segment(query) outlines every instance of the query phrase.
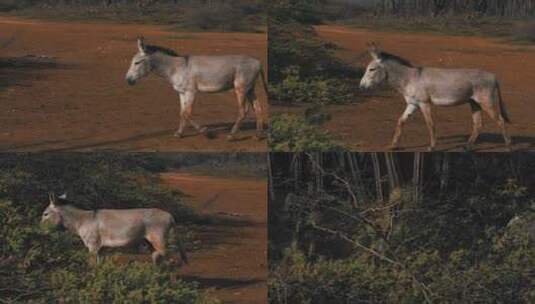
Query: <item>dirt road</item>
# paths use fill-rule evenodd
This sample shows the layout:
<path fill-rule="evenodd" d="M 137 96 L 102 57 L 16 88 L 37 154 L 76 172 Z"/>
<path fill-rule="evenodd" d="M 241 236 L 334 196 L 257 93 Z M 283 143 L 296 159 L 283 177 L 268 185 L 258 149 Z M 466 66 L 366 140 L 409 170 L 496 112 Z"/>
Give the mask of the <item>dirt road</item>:
<path fill-rule="evenodd" d="M 502 94 L 512 121 L 508 128 L 513 138 L 515 150 L 535 149 L 535 46 L 515 45 L 495 39 L 475 37 L 467 37 L 412 33 L 374 32 L 337 26 L 318 26 L 317 30 L 322 39 L 333 42 L 342 48 L 336 54 L 344 61 L 354 66 L 365 67 L 371 59 L 365 52 L 367 42 L 374 41 L 380 43 L 384 50 L 407 59 L 417 66 L 476 68 L 487 70 L 496 74 L 501 83 Z M 354 150 L 363 151 L 382 151 L 388 146 L 397 120 L 404 110 L 405 104 L 401 95 L 379 90 L 362 102 L 339 106 L 330 106 L 326 108 L 333 118 L 325 127 Z M 461 150 L 471 131 L 471 117 L 469 105 L 445 108 L 434 107 L 433 111 L 438 139 L 437 150 L 456 151 Z M 429 141 L 428 133 L 421 113 L 417 113 L 406 125 L 401 141 L 401 146 L 406 151 L 425 150 Z M 475 148 L 479 151 L 504 151 L 503 140 L 496 124 L 484 115 L 483 119 L 484 127 Z"/>
<path fill-rule="evenodd" d="M 2 38 L 14 36 L 14 41 L 0 52 L 0 150 L 19 151 L 67 150 L 86 151 L 111 149 L 133 151 L 266 151 L 266 142 L 253 140 L 254 124 L 252 113 L 242 127 L 243 131 L 236 142 L 227 142 L 225 137 L 238 112 L 234 94 L 230 92 L 199 96 L 194 108 L 193 118 L 213 130 L 215 138 L 208 138 L 195 134 L 194 129 L 188 129 L 185 138 L 178 140 L 172 136 L 178 126 L 179 98 L 169 84 L 154 75 L 142 80 L 134 87 L 127 86 L 124 79 L 132 57 L 136 52 L 135 38 L 140 35 L 145 36 L 147 42 L 171 48 L 182 54 L 244 54 L 256 57 L 266 63 L 266 35 L 246 33 L 192 33 L 168 31 L 160 26 L 39 21 L 4 17 L 0 17 L 0 30 Z M 259 82 L 256 90 L 267 113 L 266 96 Z"/>
<path fill-rule="evenodd" d="M 193 280 L 199 282 L 203 288 L 208 290 L 213 289 L 211 294 L 226 303 L 267 303 L 267 289 L 266 285 L 267 273 L 267 186 L 266 180 L 256 180 L 236 178 L 198 176 L 174 172 L 161 174 L 164 182 L 171 187 L 175 187 L 190 196 L 189 201 L 196 212 L 213 219 L 213 223 L 199 227 L 198 236 L 201 241 L 201 249 L 193 252 L 189 253 L 189 265 L 181 267 L 179 276 L 187 280 Z"/>

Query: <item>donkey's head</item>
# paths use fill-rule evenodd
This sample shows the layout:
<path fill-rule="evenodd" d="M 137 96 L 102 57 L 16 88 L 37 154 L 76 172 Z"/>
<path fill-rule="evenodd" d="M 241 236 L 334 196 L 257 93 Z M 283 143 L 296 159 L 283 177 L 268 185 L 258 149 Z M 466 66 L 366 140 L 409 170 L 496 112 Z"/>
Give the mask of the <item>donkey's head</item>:
<path fill-rule="evenodd" d="M 371 88 L 379 85 L 385 81 L 387 77 L 387 71 L 381 56 L 381 52 L 378 46 L 374 43 L 367 45 L 369 46 L 368 50 L 372 58 L 372 60 L 368 65 L 365 73 L 361 80 L 360 84 L 360 88 L 365 89 Z"/>
<path fill-rule="evenodd" d="M 55 195 L 53 192 L 49 193 L 49 204 L 47 208 L 43 211 L 41 222 L 42 224 L 46 224 L 53 227 L 58 227 L 62 225 L 63 221 L 62 216 L 60 210 L 57 206 L 58 199 Z M 59 197 L 61 198 L 65 198 L 65 195 L 61 196 Z"/>
<path fill-rule="evenodd" d="M 137 40 L 138 51 L 136 55 L 132 59 L 130 67 L 126 75 L 126 80 L 129 85 L 134 85 L 138 79 L 142 78 L 148 75 L 151 70 L 150 55 L 147 51 L 144 41 L 142 37 Z"/>

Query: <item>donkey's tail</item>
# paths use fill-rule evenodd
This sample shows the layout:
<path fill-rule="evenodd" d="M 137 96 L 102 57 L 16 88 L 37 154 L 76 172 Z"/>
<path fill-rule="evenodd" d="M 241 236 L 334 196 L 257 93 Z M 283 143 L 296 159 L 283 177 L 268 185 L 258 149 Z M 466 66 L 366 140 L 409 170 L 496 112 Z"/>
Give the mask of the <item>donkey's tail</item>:
<path fill-rule="evenodd" d="M 505 122 L 509 123 L 511 122 L 506 108 L 502 98 L 502 96 L 499 84 L 500 83 L 496 82 L 496 86 L 497 92 L 498 102 L 500 110 L 500 114 L 504 120 Z"/>
<path fill-rule="evenodd" d="M 264 74 L 264 69 L 262 66 L 260 69 L 260 75 L 262 82 L 263 87 L 267 97 L 269 98 L 268 85 L 266 79 L 265 72 Z"/>
<path fill-rule="evenodd" d="M 173 218 L 173 227 L 175 234 L 176 243 L 180 256 L 182 260 L 185 264 L 188 264 L 188 259 L 182 242 L 182 238 L 179 235 L 177 230 L 177 226 L 175 221 Z"/>

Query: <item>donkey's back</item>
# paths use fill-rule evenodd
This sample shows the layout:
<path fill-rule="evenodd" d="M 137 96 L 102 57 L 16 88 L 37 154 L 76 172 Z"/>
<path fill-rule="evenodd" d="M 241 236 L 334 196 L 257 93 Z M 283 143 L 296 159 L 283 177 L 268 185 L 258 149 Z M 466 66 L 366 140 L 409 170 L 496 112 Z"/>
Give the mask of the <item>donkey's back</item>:
<path fill-rule="evenodd" d="M 190 78 L 200 92 L 217 92 L 241 86 L 246 90 L 250 89 L 261 72 L 262 68 L 261 62 L 257 59 L 246 55 L 217 55 L 213 56 L 205 55 L 199 56 L 190 56 L 188 60 L 188 69 L 190 73 Z"/>
<path fill-rule="evenodd" d="M 145 230 L 152 228 L 161 229 L 168 229 L 174 222 L 173 216 L 169 213 L 160 209 L 154 208 L 135 208 L 133 209 L 101 209 L 97 210 L 95 216 L 99 226 L 99 230 L 111 228 L 120 228 L 117 232 L 129 230 L 127 228 L 132 228 L 139 227 Z"/>
<path fill-rule="evenodd" d="M 418 84 L 423 84 L 422 89 L 430 96 L 425 96 L 424 99 L 430 98 L 432 103 L 437 105 L 448 106 L 463 104 L 469 101 L 478 99 L 478 95 L 491 96 L 495 92 L 498 82 L 495 75 L 487 71 L 476 69 L 457 69 L 435 68 L 421 68 Z"/>

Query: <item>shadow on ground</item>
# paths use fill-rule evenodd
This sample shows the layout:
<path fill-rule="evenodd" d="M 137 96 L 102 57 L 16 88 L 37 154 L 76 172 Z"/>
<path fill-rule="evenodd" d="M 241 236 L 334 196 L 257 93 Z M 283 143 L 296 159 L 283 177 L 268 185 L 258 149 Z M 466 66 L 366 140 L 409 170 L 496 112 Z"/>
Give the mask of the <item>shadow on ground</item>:
<path fill-rule="evenodd" d="M 4 89 L 11 86 L 17 86 L 26 87 L 30 85 L 26 83 L 29 80 L 39 80 L 46 76 L 44 76 L 35 72 L 38 71 L 52 69 L 65 69 L 69 67 L 67 65 L 58 63 L 56 58 L 53 57 L 30 55 L 25 56 L 0 58 L 0 89 Z"/>

